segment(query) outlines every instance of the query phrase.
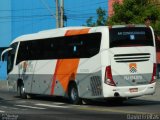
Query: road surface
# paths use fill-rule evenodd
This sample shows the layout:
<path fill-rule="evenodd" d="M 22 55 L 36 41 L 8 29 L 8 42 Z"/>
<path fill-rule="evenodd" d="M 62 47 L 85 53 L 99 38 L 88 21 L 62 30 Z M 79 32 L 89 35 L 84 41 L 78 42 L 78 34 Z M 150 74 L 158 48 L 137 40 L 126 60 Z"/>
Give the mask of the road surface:
<path fill-rule="evenodd" d="M 33 98 L 27 99 L 22 99 L 16 96 L 16 93 L 9 92 L 6 90 L 0 90 L 0 120 L 108 120 L 106 119 L 113 120 L 135 120 L 139 119 L 141 120 L 146 119 L 159 120 L 160 118 L 160 85 L 158 82 L 156 90 L 156 94 L 132 99 L 129 100 L 124 102 L 124 103 L 119 105 L 115 104 L 111 104 L 107 102 L 98 102 L 94 103 L 91 105 L 87 104 L 79 105 L 73 105 L 68 103 L 67 99 L 62 98 L 60 97 L 38 96 Z"/>

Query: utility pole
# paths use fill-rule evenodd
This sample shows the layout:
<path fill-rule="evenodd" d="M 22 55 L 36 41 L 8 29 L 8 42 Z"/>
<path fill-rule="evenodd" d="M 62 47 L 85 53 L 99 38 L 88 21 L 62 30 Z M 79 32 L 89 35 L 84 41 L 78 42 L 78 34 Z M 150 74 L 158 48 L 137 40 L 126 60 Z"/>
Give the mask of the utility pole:
<path fill-rule="evenodd" d="M 60 27 L 59 16 L 59 0 L 55 0 L 56 4 L 56 28 L 59 28 Z"/>
<path fill-rule="evenodd" d="M 61 14 L 60 17 L 60 27 L 64 27 L 64 0 L 61 0 L 61 4 L 60 9 L 61 12 L 59 13 Z"/>

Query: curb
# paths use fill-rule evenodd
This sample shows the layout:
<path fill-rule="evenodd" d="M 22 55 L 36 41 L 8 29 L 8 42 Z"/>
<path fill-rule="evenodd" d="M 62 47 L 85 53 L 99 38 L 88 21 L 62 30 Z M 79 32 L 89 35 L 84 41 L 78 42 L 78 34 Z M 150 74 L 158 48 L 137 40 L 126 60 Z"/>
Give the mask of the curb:
<path fill-rule="evenodd" d="M 6 80 L 0 80 L 0 90 L 8 90 L 8 81 Z"/>

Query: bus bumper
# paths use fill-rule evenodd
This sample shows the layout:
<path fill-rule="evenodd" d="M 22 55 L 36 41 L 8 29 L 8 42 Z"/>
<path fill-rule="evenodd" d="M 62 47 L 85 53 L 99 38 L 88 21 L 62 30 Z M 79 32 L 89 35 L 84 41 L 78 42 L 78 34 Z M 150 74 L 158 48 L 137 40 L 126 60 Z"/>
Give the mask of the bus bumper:
<path fill-rule="evenodd" d="M 137 97 L 145 95 L 151 95 L 155 93 L 155 87 L 156 83 L 152 83 L 152 84 L 137 86 L 132 86 L 122 87 L 108 86 L 109 85 L 105 86 L 104 84 L 103 94 L 104 92 L 104 97 L 123 97 L 128 98 Z M 108 90 L 106 89 L 107 87 L 108 89 Z"/>

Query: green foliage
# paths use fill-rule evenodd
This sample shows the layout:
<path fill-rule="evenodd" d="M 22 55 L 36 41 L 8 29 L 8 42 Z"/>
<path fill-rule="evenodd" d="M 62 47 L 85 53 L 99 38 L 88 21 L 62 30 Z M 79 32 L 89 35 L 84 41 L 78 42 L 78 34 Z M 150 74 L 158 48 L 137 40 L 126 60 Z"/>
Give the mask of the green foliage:
<path fill-rule="evenodd" d="M 144 19 L 148 17 L 149 17 L 151 21 L 151 25 L 159 34 L 160 28 L 160 10 L 155 4 L 147 2 L 149 1 L 147 0 L 124 0 L 123 3 L 124 4 L 115 3 L 113 6 L 114 11 L 114 15 L 109 18 L 106 24 L 106 25 L 111 24 L 111 25 L 118 24 L 144 24 Z"/>
<path fill-rule="evenodd" d="M 91 27 L 96 26 L 94 22 L 93 21 L 93 17 L 89 17 L 86 21 L 88 27 L 89 26 Z"/>
<path fill-rule="evenodd" d="M 93 21 L 93 17 L 90 17 L 86 22 L 87 26 L 99 26 L 106 25 L 123 24 L 144 24 L 145 21 L 143 20 L 148 17 L 149 17 L 151 21 L 151 25 L 154 29 L 156 32 L 156 33 L 160 35 L 160 11 L 159 7 L 156 6 L 155 3 L 149 3 L 149 1 L 147 0 L 123 0 L 123 2 L 124 3 L 120 4 L 117 2 L 113 5 L 114 13 L 107 21 L 106 11 L 101 8 L 98 8 L 96 12 L 97 12 L 97 19 L 94 23 Z"/>
<path fill-rule="evenodd" d="M 97 19 L 95 23 L 93 20 L 93 17 L 89 17 L 86 21 L 87 26 L 92 26 L 90 27 L 97 26 L 101 26 L 106 25 L 107 18 L 106 13 L 105 9 L 104 11 L 100 6 L 96 11 L 97 15 Z"/>

